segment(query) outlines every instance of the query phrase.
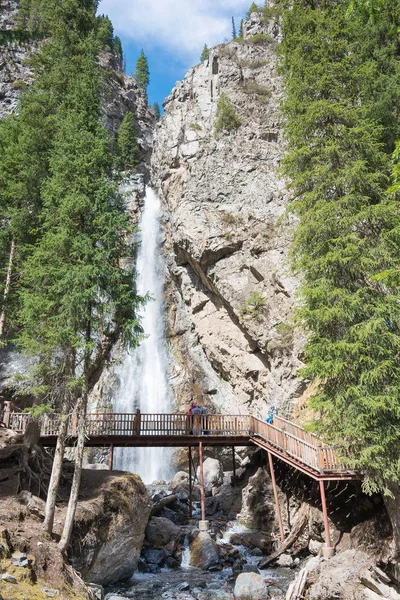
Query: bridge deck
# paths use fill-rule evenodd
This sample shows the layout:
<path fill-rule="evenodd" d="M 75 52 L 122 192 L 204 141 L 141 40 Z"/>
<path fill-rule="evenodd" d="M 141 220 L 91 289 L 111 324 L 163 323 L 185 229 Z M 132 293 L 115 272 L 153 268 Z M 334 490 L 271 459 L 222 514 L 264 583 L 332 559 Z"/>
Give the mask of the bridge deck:
<path fill-rule="evenodd" d="M 91 413 L 87 415 L 86 424 L 87 446 L 140 447 L 195 447 L 201 442 L 206 446 L 237 446 L 256 445 L 312 477 L 319 480 L 340 479 L 356 479 L 360 476 L 341 464 L 332 447 L 326 445 L 316 436 L 294 423 L 276 416 L 272 425 L 254 417 L 245 415 L 195 415 L 189 418 L 183 414 L 143 414 L 138 411 L 136 414 L 120 413 Z M 56 444 L 60 415 L 52 414 L 42 416 L 40 424 L 40 441 L 42 445 L 51 447 Z M 5 419 L 9 427 L 14 430 L 24 432 L 30 419 L 29 415 L 19 412 L 10 412 Z M 68 444 L 73 445 L 76 441 L 76 418 L 70 417 Z"/>

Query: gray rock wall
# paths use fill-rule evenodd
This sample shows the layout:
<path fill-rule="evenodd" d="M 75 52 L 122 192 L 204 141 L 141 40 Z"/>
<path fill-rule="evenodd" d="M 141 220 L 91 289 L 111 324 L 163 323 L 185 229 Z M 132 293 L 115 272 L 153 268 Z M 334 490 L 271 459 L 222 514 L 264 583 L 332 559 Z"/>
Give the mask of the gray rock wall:
<path fill-rule="evenodd" d="M 182 403 L 192 399 L 211 404 L 220 412 L 250 412 L 265 417 L 268 403 L 276 403 L 282 412 L 289 413 L 294 399 L 302 393 L 303 386 L 297 377 L 303 340 L 291 324 L 297 282 L 288 272 L 287 259 L 293 225 L 283 220 L 288 197 L 284 181 L 279 173 L 284 144 L 278 107 L 282 86 L 277 70 L 276 46 L 280 30 L 274 25 L 264 26 L 255 12 L 245 24 L 245 41 L 225 44 L 212 49 L 208 60 L 189 70 L 184 80 L 178 83 L 165 103 L 165 113 L 156 130 L 152 163 L 154 184 L 159 191 L 164 206 L 168 261 L 168 290 L 170 341 L 174 375 L 172 381 L 178 401 Z M 229 96 L 242 123 L 236 131 L 216 135 L 214 130 L 217 102 L 222 91 Z M 248 302 L 256 298 L 256 307 Z"/>

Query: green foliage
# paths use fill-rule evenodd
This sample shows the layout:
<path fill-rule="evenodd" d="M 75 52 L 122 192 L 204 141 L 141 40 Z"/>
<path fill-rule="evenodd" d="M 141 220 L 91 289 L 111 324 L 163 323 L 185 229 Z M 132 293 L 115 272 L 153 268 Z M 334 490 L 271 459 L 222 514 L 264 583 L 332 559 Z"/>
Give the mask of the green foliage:
<path fill-rule="evenodd" d="M 159 118 L 160 120 L 161 114 L 160 107 L 158 103 L 156 101 L 153 105 L 153 112 L 154 116 L 158 122 Z"/>
<path fill-rule="evenodd" d="M 31 58 L 35 71 L 35 83 L 22 95 L 18 114 L 0 122 L 0 290 L 2 299 L 11 243 L 15 242 L 16 247 L 10 293 L 5 307 L 9 332 L 15 322 L 18 330 L 15 340 L 23 351 L 38 358 L 32 391 L 39 397 L 48 397 L 54 406 L 74 401 L 94 381 L 106 348 L 119 337 L 127 344 L 136 344 L 140 333 L 135 311 L 142 301 L 133 291 L 131 273 L 122 266 L 133 256 L 132 230 L 124 199 L 118 191 L 119 171 L 115 171 L 115 159 L 111 153 L 112 143 L 103 123 L 101 101 L 106 85 L 98 60 L 101 44 L 97 37 L 96 1 L 75 0 L 35 2 L 21 4 L 31 20 L 35 6 L 40 28 L 50 32 L 49 38 Z"/>
<path fill-rule="evenodd" d="M 256 96 L 260 100 L 265 103 L 268 102 L 272 94 L 271 90 L 269 87 L 259 84 L 254 81 L 246 81 L 243 86 L 243 91 L 248 94 Z"/>
<path fill-rule="evenodd" d="M 54 408 L 47 404 L 41 403 L 43 404 L 35 404 L 34 406 L 30 407 L 24 409 L 23 412 L 26 413 L 30 414 L 33 418 L 37 418 L 42 416 L 46 414 L 52 413 L 54 412 Z"/>
<path fill-rule="evenodd" d="M 117 154 L 120 168 L 125 171 L 134 169 L 139 165 L 140 159 L 140 154 L 137 141 L 135 117 L 132 112 L 126 112 L 120 126 L 117 136 Z"/>
<path fill-rule="evenodd" d="M 270 35 L 266 34 L 262 34 L 260 33 L 246 38 L 246 43 L 249 43 L 257 45 L 268 45 L 274 42 L 273 38 Z"/>
<path fill-rule="evenodd" d="M 102 15 L 97 17 L 97 37 L 102 47 L 111 50 L 114 48 L 114 31 L 112 23 L 110 19 L 106 15 Z"/>
<path fill-rule="evenodd" d="M 243 26 L 243 18 L 240 23 L 239 37 L 242 41 L 244 35 Z"/>
<path fill-rule="evenodd" d="M 235 40 L 237 37 L 236 27 L 233 15 L 232 18 L 232 40 Z"/>
<path fill-rule="evenodd" d="M 340 1 L 314 4 L 302 0 L 282 9 L 283 40 L 281 49 L 285 88 L 283 111 L 288 148 L 284 170 L 293 192 L 292 208 L 299 220 L 292 252 L 293 267 L 302 274 L 302 303 L 298 316 L 310 333 L 305 352 L 304 376 L 320 383 L 312 406 L 322 414 L 316 428 L 337 446 L 350 464 L 366 471 L 368 489 L 385 488 L 388 483 L 400 481 L 399 441 L 400 339 L 400 301 L 398 287 L 392 287 L 390 279 L 383 286 L 382 277 L 398 268 L 400 217 L 396 202 L 386 194 L 395 139 L 399 136 L 399 109 L 400 77 L 396 32 L 400 19 L 397 0 L 388 0 L 376 20 L 362 14 L 348 16 L 349 3 Z"/>
<path fill-rule="evenodd" d="M 259 10 L 259 8 L 255 2 L 252 2 L 252 3 L 247 13 L 247 17 L 251 17 L 249 16 L 254 12 L 258 12 Z"/>
<path fill-rule="evenodd" d="M 257 291 L 254 291 L 250 293 L 248 298 L 244 304 L 240 307 L 239 311 L 241 315 L 250 317 L 257 320 L 260 320 L 264 313 L 267 305 L 265 298 Z"/>
<path fill-rule="evenodd" d="M 232 103 L 228 96 L 222 91 L 218 100 L 216 113 L 215 130 L 217 134 L 223 131 L 229 131 L 236 130 L 240 125 L 240 120 L 236 113 Z"/>
<path fill-rule="evenodd" d="M 195 131 L 202 131 L 202 127 L 197 123 L 192 123 L 189 125 L 190 129 L 191 129 Z"/>
<path fill-rule="evenodd" d="M 115 36 L 114 41 L 114 54 L 118 62 L 119 68 L 122 69 L 123 67 L 124 62 L 124 58 L 122 44 L 121 39 L 117 36 Z"/>
<path fill-rule="evenodd" d="M 207 45 L 205 44 L 204 46 L 200 57 L 200 61 L 202 62 L 206 60 L 208 60 L 209 56 L 209 49 Z"/>
<path fill-rule="evenodd" d="M 143 50 L 142 49 L 139 57 L 136 64 L 136 70 L 134 76 L 139 86 L 146 90 L 148 85 L 150 81 L 148 62 Z"/>

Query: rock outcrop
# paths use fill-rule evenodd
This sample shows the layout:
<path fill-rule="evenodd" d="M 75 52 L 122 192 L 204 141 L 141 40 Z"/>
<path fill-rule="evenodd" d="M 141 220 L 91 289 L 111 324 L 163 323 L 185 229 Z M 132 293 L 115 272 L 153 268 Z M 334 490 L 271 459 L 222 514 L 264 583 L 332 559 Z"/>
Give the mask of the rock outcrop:
<path fill-rule="evenodd" d="M 139 559 L 149 514 L 149 509 L 147 503 L 147 492 L 145 487 L 138 476 L 126 473 L 107 478 L 94 498 L 78 504 L 74 525 L 70 554 L 71 564 L 81 573 L 85 580 L 100 584 L 105 585 L 130 577 L 133 573 Z"/>
<path fill-rule="evenodd" d="M 262 416 L 266 414 L 266 404 L 273 402 L 286 412 L 290 412 L 291 402 L 302 392 L 303 386 L 296 376 L 299 367 L 303 340 L 293 326 L 292 318 L 296 280 L 288 274 L 287 255 L 291 237 L 291 224 L 280 220 L 285 213 L 288 196 L 279 168 L 284 148 L 278 105 L 282 86 L 277 70 L 276 43 L 280 33 L 275 24 L 264 25 L 255 12 L 245 24 L 243 41 L 220 45 L 211 50 L 208 60 L 189 70 L 184 80 L 178 83 L 165 103 L 165 113 L 156 131 L 152 163 L 154 184 L 158 189 L 164 205 L 167 242 L 169 284 L 168 289 L 170 336 L 174 359 L 172 383 L 179 401 L 200 400 L 223 412 L 253 413 Z M 241 124 L 235 131 L 215 133 L 217 104 L 222 92 L 229 96 Z"/>

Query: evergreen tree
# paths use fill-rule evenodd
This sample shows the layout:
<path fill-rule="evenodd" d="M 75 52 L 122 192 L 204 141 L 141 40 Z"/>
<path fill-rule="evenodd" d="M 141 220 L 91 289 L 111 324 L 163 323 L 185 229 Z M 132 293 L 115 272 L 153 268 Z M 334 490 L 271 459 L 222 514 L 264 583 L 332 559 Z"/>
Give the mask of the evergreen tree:
<path fill-rule="evenodd" d="M 243 27 L 243 18 L 240 23 L 240 27 L 239 36 L 240 39 L 243 39 L 244 34 Z"/>
<path fill-rule="evenodd" d="M 285 128 L 289 146 L 284 168 L 293 190 L 293 208 L 299 219 L 292 254 L 294 266 L 302 275 L 302 307 L 298 314 L 310 332 L 306 350 L 304 375 L 319 383 L 319 390 L 312 403 L 322 416 L 316 424 L 320 432 L 339 447 L 346 461 L 368 474 L 364 484 L 366 490 L 387 489 L 400 482 L 399 444 L 400 440 L 399 409 L 400 374 L 400 312 L 399 293 L 389 275 L 398 268 L 400 216 L 394 199 L 385 195 L 390 173 L 390 159 L 395 139 L 399 134 L 399 65 L 397 44 L 392 33 L 400 26 L 397 0 L 387 0 L 378 20 L 362 13 L 349 19 L 349 4 L 340 0 L 312 5 L 304 0 L 290 4 L 290 9 L 283 11 L 283 38 L 282 49 L 286 99 L 284 103 Z"/>
<path fill-rule="evenodd" d="M 123 68 L 124 58 L 121 40 L 117 35 L 114 39 L 114 54 L 117 60 L 120 69 L 122 70 Z"/>
<path fill-rule="evenodd" d="M 259 10 L 259 9 L 255 2 L 253 2 L 250 7 L 247 13 L 247 16 L 250 17 L 250 15 L 254 12 L 258 12 Z"/>
<path fill-rule="evenodd" d="M 134 76 L 139 86 L 146 90 L 148 85 L 150 81 L 149 70 L 148 62 L 143 50 L 142 49 L 139 57 L 136 64 L 136 70 Z"/>
<path fill-rule="evenodd" d="M 234 22 L 234 18 L 232 15 L 232 40 L 236 39 L 237 35 L 235 21 Z"/>
<path fill-rule="evenodd" d="M 158 103 L 156 101 L 153 105 L 153 113 L 157 121 L 159 120 L 161 115 L 160 111 L 160 107 Z"/>
<path fill-rule="evenodd" d="M 125 114 L 120 126 L 117 136 L 117 153 L 119 165 L 119 168 L 125 171 L 135 169 L 138 165 L 140 161 L 140 156 L 136 133 L 136 126 L 134 114 L 128 111 Z"/>
<path fill-rule="evenodd" d="M 112 23 L 110 19 L 106 15 L 102 15 L 97 17 L 97 37 L 100 43 L 103 48 L 107 48 L 111 50 L 114 48 L 114 31 Z"/>
<path fill-rule="evenodd" d="M 200 61 L 202 62 L 206 60 L 208 60 L 209 56 L 209 49 L 207 45 L 205 43 L 200 57 Z"/>
<path fill-rule="evenodd" d="M 236 113 L 233 105 L 231 101 L 227 95 L 222 91 L 218 100 L 217 105 L 215 127 L 215 131 L 217 134 L 223 131 L 231 131 L 237 129 L 240 125 L 240 120 Z"/>

